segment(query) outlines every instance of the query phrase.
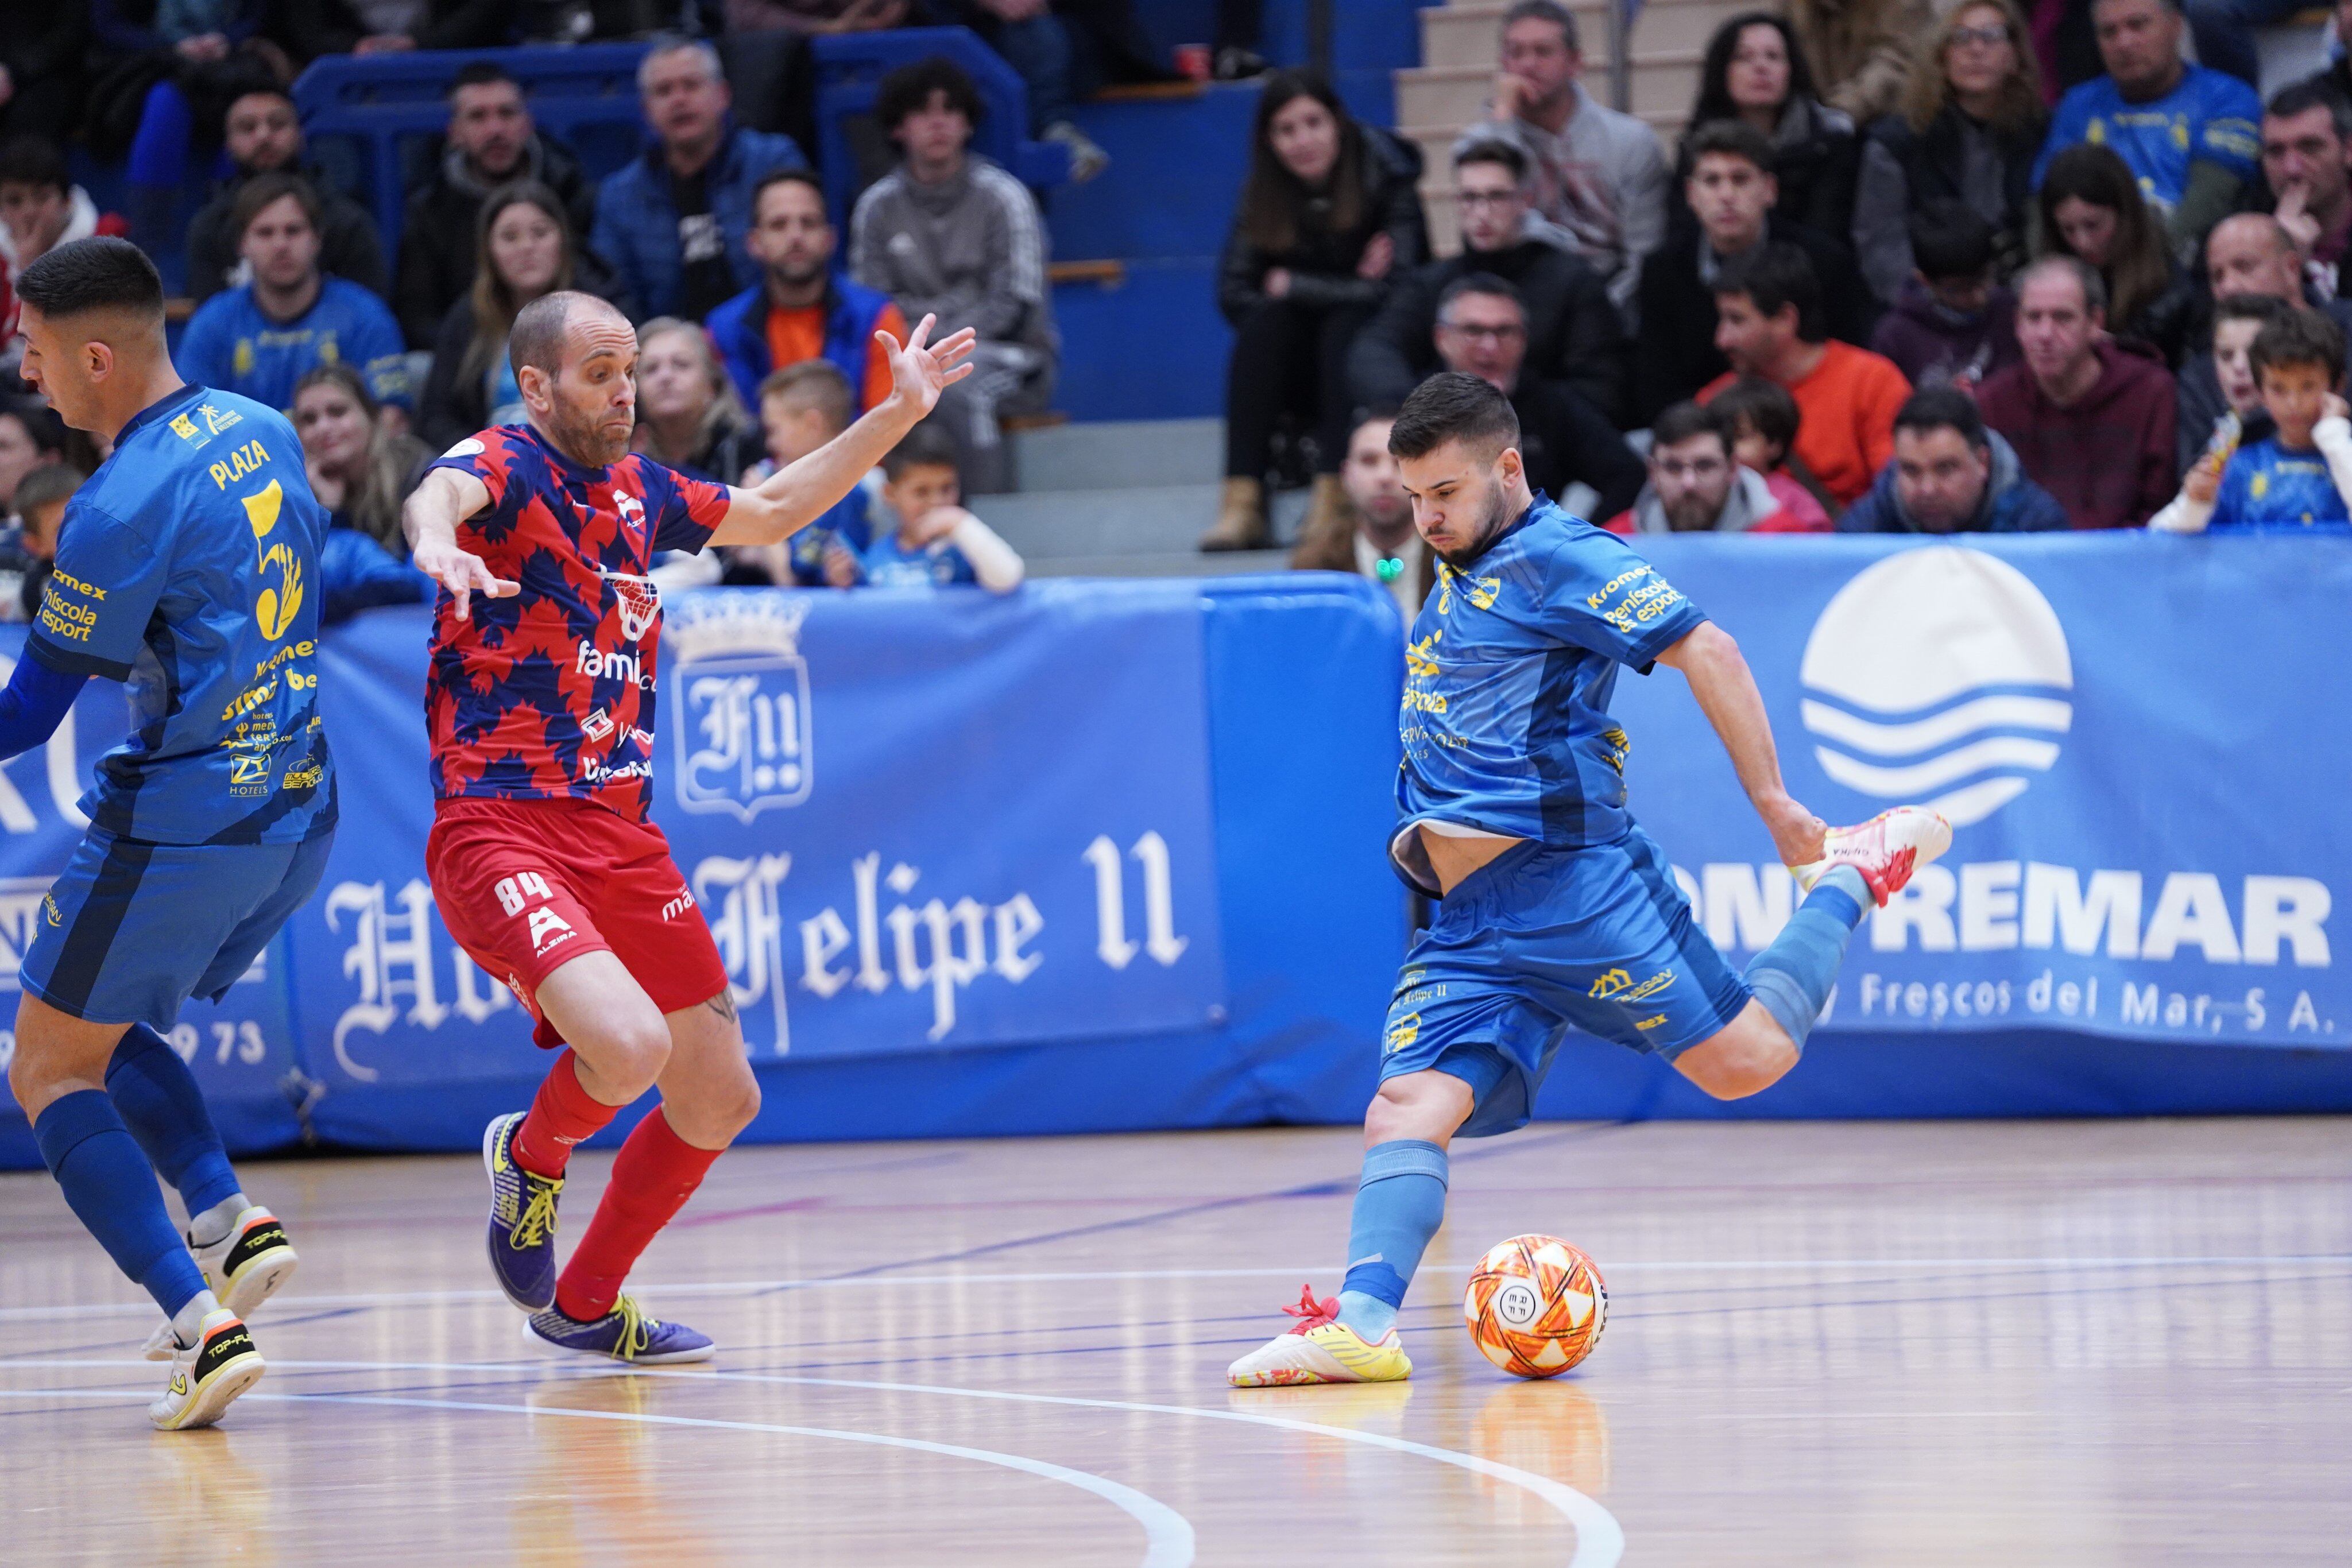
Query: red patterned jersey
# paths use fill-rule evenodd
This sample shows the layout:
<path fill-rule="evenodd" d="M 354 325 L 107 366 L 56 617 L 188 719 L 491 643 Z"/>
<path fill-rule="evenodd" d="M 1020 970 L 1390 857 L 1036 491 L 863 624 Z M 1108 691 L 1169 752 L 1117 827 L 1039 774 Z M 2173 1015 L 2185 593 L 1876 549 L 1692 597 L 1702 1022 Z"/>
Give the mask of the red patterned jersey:
<path fill-rule="evenodd" d="M 699 551 L 729 509 L 728 487 L 688 478 L 638 454 L 602 470 L 575 465 L 528 424 L 494 428 L 459 444 L 431 465 L 469 473 L 488 487 L 490 505 L 459 524 L 456 541 L 520 591 L 509 599 L 472 596 L 469 620 L 458 620 L 445 589 L 436 607 L 426 703 L 436 797 L 579 798 L 594 800 L 632 821 L 643 821 L 650 802 L 660 609 L 648 570 L 657 550 Z"/>

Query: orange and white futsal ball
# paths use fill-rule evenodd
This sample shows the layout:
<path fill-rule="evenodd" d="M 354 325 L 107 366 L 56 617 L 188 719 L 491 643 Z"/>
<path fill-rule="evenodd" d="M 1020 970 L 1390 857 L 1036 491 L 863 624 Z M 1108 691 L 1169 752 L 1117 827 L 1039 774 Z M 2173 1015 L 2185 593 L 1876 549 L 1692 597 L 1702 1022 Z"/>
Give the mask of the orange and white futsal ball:
<path fill-rule="evenodd" d="M 1524 1378 L 1538 1379 L 1554 1376 L 1582 1362 L 1597 1343 L 1605 1323 L 1607 1301 L 1604 1281 L 1591 1260 L 1577 1247 L 1552 1236 L 1531 1234 L 1514 1237 L 1488 1249 L 1469 1280 L 1464 1305 L 1466 1326 L 1476 1348 L 1496 1367 Z"/>

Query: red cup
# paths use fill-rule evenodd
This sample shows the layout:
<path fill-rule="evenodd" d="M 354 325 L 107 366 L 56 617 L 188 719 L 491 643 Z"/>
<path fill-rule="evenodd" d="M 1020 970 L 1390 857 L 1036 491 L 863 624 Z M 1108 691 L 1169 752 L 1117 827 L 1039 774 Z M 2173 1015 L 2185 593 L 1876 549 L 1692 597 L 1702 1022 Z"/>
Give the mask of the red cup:
<path fill-rule="evenodd" d="M 1174 68 L 1181 76 L 1197 82 L 1206 82 L 1211 78 L 1213 68 L 1213 55 L 1209 45 L 1196 43 L 1177 45 L 1171 52 Z"/>

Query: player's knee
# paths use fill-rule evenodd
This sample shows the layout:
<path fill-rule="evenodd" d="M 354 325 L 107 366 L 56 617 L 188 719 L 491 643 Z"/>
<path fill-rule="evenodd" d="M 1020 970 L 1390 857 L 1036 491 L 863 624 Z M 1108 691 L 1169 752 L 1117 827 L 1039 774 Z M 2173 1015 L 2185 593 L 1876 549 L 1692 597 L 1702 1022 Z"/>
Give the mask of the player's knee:
<path fill-rule="evenodd" d="M 659 1014 L 648 1012 L 644 1018 L 627 1017 L 608 1020 L 600 1030 L 594 1063 L 600 1075 L 638 1093 L 652 1086 L 667 1065 L 672 1046 L 667 1026 Z"/>
<path fill-rule="evenodd" d="M 1448 1139 L 1468 1115 L 1471 1098 L 1467 1085 L 1447 1074 L 1417 1071 L 1383 1081 L 1366 1112 L 1365 1125 L 1368 1145 L 1403 1139 L 1417 1139 L 1441 1143 Z"/>
<path fill-rule="evenodd" d="M 759 1114 L 762 1102 L 761 1091 L 756 1076 L 746 1064 L 739 1078 L 729 1085 L 719 1110 L 719 1117 L 730 1140 L 751 1125 Z"/>
<path fill-rule="evenodd" d="M 1676 1062 L 1677 1069 L 1711 1097 L 1726 1101 L 1748 1098 L 1776 1083 L 1796 1063 L 1798 1052 L 1778 1027 L 1769 1030 L 1727 1030 L 1685 1054 Z"/>

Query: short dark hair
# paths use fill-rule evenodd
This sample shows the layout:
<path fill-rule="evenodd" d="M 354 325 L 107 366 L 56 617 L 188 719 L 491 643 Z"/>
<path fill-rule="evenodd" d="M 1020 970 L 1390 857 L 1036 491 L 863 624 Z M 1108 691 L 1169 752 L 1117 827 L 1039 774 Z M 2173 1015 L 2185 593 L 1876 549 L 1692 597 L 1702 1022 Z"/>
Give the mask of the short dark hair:
<path fill-rule="evenodd" d="M 127 240 L 111 236 L 92 236 L 58 246 L 26 267 L 14 285 L 19 298 L 48 318 L 62 319 L 90 311 L 111 309 L 135 313 L 161 321 L 164 294 L 158 271 L 143 251 Z"/>
<path fill-rule="evenodd" d="M 1475 140 L 1455 153 L 1453 160 L 1453 166 L 1456 172 L 1471 164 L 1486 163 L 1505 167 L 1516 183 L 1524 184 L 1529 172 L 1527 156 L 1517 146 L 1496 137 L 1486 136 Z"/>
<path fill-rule="evenodd" d="M 2288 302 L 2274 296 L 2263 294 L 2239 294 L 2218 298 L 2213 305 L 2213 322 L 2216 327 L 2225 320 L 2252 321 L 2266 324 L 2293 308 Z"/>
<path fill-rule="evenodd" d="M 64 153 L 56 141 L 43 136 L 27 134 L 13 137 L 0 145 L 0 185 L 14 184 L 29 185 L 65 193 L 70 190 L 70 176 Z"/>
<path fill-rule="evenodd" d="M 1769 319 L 1791 305 L 1796 308 L 1798 338 L 1808 343 L 1819 343 L 1827 338 L 1824 307 L 1818 277 L 1808 255 L 1797 246 L 1770 241 L 1721 266 L 1712 290 L 1717 298 L 1744 294 L 1760 313 Z"/>
<path fill-rule="evenodd" d="M 1565 46 L 1570 52 L 1580 52 L 1578 25 L 1573 14 L 1558 0 L 1517 0 L 1506 12 L 1499 31 L 1507 31 L 1510 26 L 1527 19 L 1539 19 L 1553 24 L 1560 29 Z"/>
<path fill-rule="evenodd" d="M 1930 282 L 1979 278 L 1993 266 L 1996 238 L 1994 226 L 1966 202 L 1943 197 L 1924 204 L 1909 216 L 1906 225 L 1917 271 Z"/>
<path fill-rule="evenodd" d="M 1916 391 L 1901 405 L 1893 423 L 1893 431 L 1923 434 L 1946 427 L 1956 431 L 1972 449 L 1986 450 L 1990 443 L 1976 402 L 1967 393 L 1948 384 Z"/>
<path fill-rule="evenodd" d="M 1524 298 L 1513 284 L 1496 275 L 1482 272 L 1473 272 L 1455 278 L 1442 290 L 1437 305 L 1437 316 L 1441 320 L 1453 303 L 1462 297 L 1473 295 L 1507 298 L 1519 308 L 1524 320 L 1527 313 Z"/>
<path fill-rule="evenodd" d="M 323 208 L 316 189 L 303 176 L 286 171 L 274 171 L 254 175 L 238 190 L 231 209 L 230 234 L 240 244 L 246 232 L 266 208 L 289 196 L 296 200 L 314 231 L 323 231 Z"/>
<path fill-rule="evenodd" d="M 79 470 L 63 463 L 50 463 L 33 467 L 19 480 L 14 497 L 14 510 L 20 518 L 26 516 L 32 508 L 68 500 L 86 477 Z"/>
<path fill-rule="evenodd" d="M 1652 423 L 1652 453 L 1702 435 L 1712 435 L 1717 439 L 1727 458 L 1730 458 L 1737 436 L 1734 423 L 1721 405 L 1721 395 L 1706 406 L 1689 401 L 1675 403 L 1663 410 Z"/>
<path fill-rule="evenodd" d="M 1801 411 L 1788 389 L 1766 378 L 1744 374 L 1737 378 L 1711 399 L 1708 406 L 1724 419 L 1735 441 L 1743 423 L 1759 436 L 1780 449 L 1783 459 L 1792 451 L 1801 425 Z"/>
<path fill-rule="evenodd" d="M 36 451 L 63 452 L 67 439 L 66 428 L 57 413 L 37 399 L 29 396 L 0 396 L 0 419 L 14 418 L 23 426 Z"/>
<path fill-rule="evenodd" d="M 931 56 L 892 70 L 881 79 L 877 94 L 875 116 L 885 133 L 894 133 L 908 119 L 926 107 L 934 94 L 944 94 L 950 109 L 960 111 L 976 127 L 985 110 L 973 80 L 959 65 L 943 56 Z"/>
<path fill-rule="evenodd" d="M 2339 141 L 2352 141 L 2352 101 L 2340 96 L 2326 77 L 2314 77 L 2293 84 L 2273 94 L 2264 107 L 2264 118 L 2284 119 L 2299 115 L 2319 107 L 2327 110 L 2334 131 Z"/>
<path fill-rule="evenodd" d="M 2308 308 L 2290 308 L 2264 325 L 2252 341 L 2248 361 L 2258 382 L 2267 369 L 2315 364 L 2324 368 L 2330 388 L 2343 381 L 2346 369 L 2346 344 L 2343 331 L 2327 316 Z"/>
<path fill-rule="evenodd" d="M 1391 426 L 1388 447 L 1392 455 L 1404 460 L 1424 456 L 1450 440 L 1496 454 L 1518 444 L 1521 427 L 1508 398 L 1490 382 L 1465 372 L 1441 371 L 1423 382 L 1407 398 Z"/>
<path fill-rule="evenodd" d="M 920 466 L 944 466 L 960 471 L 958 450 L 952 436 L 943 424 L 931 418 L 919 422 L 884 457 L 881 464 L 887 479 L 893 484 L 899 482 L 908 469 Z"/>
<path fill-rule="evenodd" d="M 762 380 L 756 392 L 761 402 L 772 397 L 788 400 L 793 405 L 820 409 L 835 430 L 846 429 L 854 415 L 854 400 L 846 376 L 829 361 L 820 358 L 798 361 L 778 368 Z"/>
<path fill-rule="evenodd" d="M 1688 135 L 1685 144 L 1690 168 L 1695 171 L 1699 157 L 1708 154 L 1730 155 L 1746 160 L 1765 173 L 1774 172 L 1775 160 L 1772 144 L 1761 131 L 1743 120 L 1718 120 L 1704 123 Z"/>
<path fill-rule="evenodd" d="M 812 170 L 798 167 L 771 171 L 755 183 L 751 211 L 755 227 L 762 199 L 767 190 L 780 184 L 797 184 L 806 186 L 815 197 L 821 209 L 825 205 L 825 195 L 821 178 Z"/>
<path fill-rule="evenodd" d="M 453 99 L 458 90 L 465 88 L 499 83 L 512 85 L 521 91 L 521 83 L 503 65 L 494 59 L 478 58 L 464 64 L 452 77 L 446 96 Z"/>

